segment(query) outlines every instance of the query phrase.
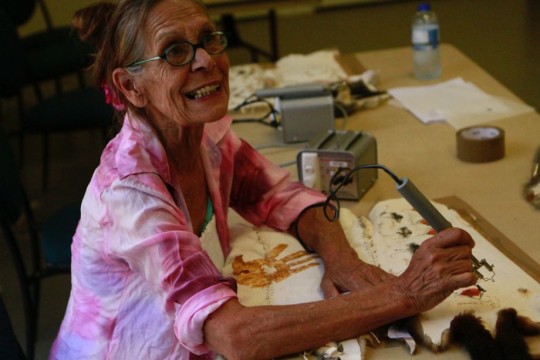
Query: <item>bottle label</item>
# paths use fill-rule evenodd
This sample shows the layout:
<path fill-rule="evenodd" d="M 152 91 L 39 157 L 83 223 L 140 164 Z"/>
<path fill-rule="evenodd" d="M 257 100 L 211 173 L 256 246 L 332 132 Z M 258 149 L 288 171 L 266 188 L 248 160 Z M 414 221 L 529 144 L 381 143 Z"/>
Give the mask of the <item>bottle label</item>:
<path fill-rule="evenodd" d="M 429 48 L 433 49 L 438 47 L 439 41 L 439 32 L 438 27 L 434 26 L 435 27 L 421 27 L 413 28 L 412 33 L 412 42 L 414 49 L 420 50 L 424 49 Z"/>

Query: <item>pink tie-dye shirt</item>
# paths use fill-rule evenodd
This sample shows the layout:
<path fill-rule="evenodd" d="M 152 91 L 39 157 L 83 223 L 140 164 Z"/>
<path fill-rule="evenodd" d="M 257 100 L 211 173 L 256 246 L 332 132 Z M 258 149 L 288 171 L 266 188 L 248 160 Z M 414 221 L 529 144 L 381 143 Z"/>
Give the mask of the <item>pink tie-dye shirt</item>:
<path fill-rule="evenodd" d="M 199 236 L 194 233 L 180 187 L 169 167 L 164 149 L 152 129 L 139 119 L 126 117 L 121 131 L 106 147 L 82 202 L 80 223 L 72 241 L 72 289 L 65 317 L 50 353 L 50 359 L 191 359 L 197 354 L 209 356 L 209 349 L 205 346 L 202 329 L 206 317 L 229 299 L 236 297 L 234 279 L 224 278 L 201 247 Z M 288 172 L 272 164 L 235 135 L 230 128 L 233 119 L 226 117 L 217 122 L 207 124 L 201 145 L 209 192 L 213 204 L 217 230 L 224 254 L 228 254 L 230 241 L 226 213 L 230 206 L 254 225 L 265 224 L 285 232 L 303 207 L 324 200 L 324 196 L 290 180 Z"/>

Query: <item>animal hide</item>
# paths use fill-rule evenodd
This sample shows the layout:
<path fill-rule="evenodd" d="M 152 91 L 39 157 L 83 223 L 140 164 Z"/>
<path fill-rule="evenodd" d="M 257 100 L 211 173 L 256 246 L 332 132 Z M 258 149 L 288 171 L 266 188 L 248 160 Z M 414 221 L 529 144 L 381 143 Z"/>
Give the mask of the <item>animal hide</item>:
<path fill-rule="evenodd" d="M 533 358 L 530 353 L 526 342 L 524 336 L 540 334 L 540 324 L 533 321 L 526 317 L 518 315 L 516 310 L 512 308 L 506 308 L 498 311 L 495 332 L 495 336 L 485 327 L 482 319 L 471 312 L 465 312 L 455 316 L 450 325 L 450 342 L 463 346 L 471 356 L 471 360 L 532 360 Z"/>

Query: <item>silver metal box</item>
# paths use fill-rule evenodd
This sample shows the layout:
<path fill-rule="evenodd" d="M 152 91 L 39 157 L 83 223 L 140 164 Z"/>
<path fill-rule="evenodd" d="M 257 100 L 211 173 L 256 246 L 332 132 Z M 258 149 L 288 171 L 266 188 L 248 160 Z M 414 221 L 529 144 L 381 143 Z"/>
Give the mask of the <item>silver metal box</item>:
<path fill-rule="evenodd" d="M 298 177 L 307 186 L 328 194 L 331 188 L 330 182 L 335 173 L 342 169 L 352 169 L 360 165 L 377 164 L 377 146 L 375 138 L 368 133 L 364 132 L 342 131 L 331 131 L 321 133 L 309 143 L 308 148 L 298 153 L 297 158 Z M 365 194 L 378 178 L 377 169 L 360 169 L 351 178 L 351 182 L 341 188 L 337 194 L 338 199 L 351 200 L 358 200 Z"/>
<path fill-rule="evenodd" d="M 285 143 L 291 143 L 309 141 L 322 131 L 332 131 L 335 127 L 334 104 L 334 99 L 331 91 L 321 84 L 314 83 L 310 84 L 294 85 L 280 88 L 259 89 L 255 93 L 258 98 L 277 98 L 275 107 L 281 115 L 280 121 L 283 134 L 283 139 Z"/>
<path fill-rule="evenodd" d="M 301 98 L 284 98 L 279 100 L 279 107 L 281 114 L 281 120 L 284 142 L 289 143 L 308 141 L 314 137 L 322 131 L 329 131 L 334 130 L 335 126 L 333 99 L 331 94 L 326 95 Z"/>

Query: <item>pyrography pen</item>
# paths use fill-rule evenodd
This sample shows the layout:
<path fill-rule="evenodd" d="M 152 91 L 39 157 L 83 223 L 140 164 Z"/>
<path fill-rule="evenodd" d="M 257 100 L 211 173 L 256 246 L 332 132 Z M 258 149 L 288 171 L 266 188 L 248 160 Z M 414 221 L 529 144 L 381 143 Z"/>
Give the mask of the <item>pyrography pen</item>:
<path fill-rule="evenodd" d="M 373 165 L 361 165 L 354 168 L 347 172 L 343 177 L 337 176 L 340 171 L 334 175 L 332 182 L 333 185 L 339 184 L 337 188 L 333 190 L 329 198 L 336 200 L 337 198 L 335 195 L 341 186 L 349 183 L 349 179 L 354 172 L 363 168 L 377 168 L 385 171 L 396 183 L 396 189 L 402 196 L 427 222 L 435 231 L 439 232 L 445 229 L 452 227 L 452 225 L 408 178 L 400 178 L 383 165 L 377 164 Z M 488 263 L 485 259 L 479 260 L 473 255 L 471 257 L 473 264 L 474 271 L 479 278 L 486 280 L 493 280 L 494 273 L 493 270 L 493 265 Z M 492 275 L 489 277 L 484 276 L 479 270 L 481 267 L 485 267 Z"/>

